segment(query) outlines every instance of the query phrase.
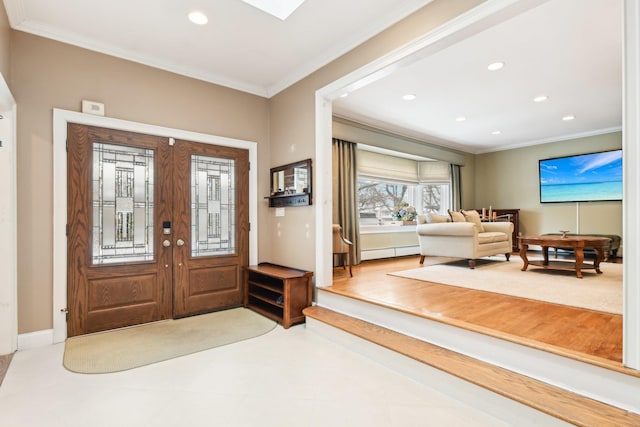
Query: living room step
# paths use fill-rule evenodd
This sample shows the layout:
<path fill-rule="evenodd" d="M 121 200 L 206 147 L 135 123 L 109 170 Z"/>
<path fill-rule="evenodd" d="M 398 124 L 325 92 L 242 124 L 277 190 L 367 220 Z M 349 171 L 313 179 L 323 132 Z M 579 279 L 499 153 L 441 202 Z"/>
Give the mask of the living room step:
<path fill-rule="evenodd" d="M 616 407 L 575 393 L 451 350 L 421 340 L 366 321 L 362 320 L 319 306 L 306 308 L 304 313 L 307 317 L 307 327 L 313 329 L 317 327 L 314 321 L 324 324 L 433 368 L 509 399 L 566 422 L 580 426 L 640 426 L 640 415 Z"/>

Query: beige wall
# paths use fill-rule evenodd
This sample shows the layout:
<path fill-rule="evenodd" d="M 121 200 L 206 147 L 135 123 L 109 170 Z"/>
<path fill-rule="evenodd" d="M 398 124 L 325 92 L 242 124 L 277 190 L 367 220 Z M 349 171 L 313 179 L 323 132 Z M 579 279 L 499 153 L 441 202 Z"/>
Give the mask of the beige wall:
<path fill-rule="evenodd" d="M 13 72 L 10 86 L 18 105 L 18 299 L 19 333 L 52 328 L 52 173 L 52 108 L 79 111 L 83 98 L 104 103 L 107 116 L 133 121 L 258 142 L 259 176 L 268 177 L 269 151 L 268 101 L 263 98 L 155 69 L 13 30 L 11 39 Z M 266 227 L 259 227 L 266 230 L 259 237 L 259 253 L 268 252 Z M 260 189 L 266 194 L 269 184 L 261 185 L 266 179 L 261 179 Z M 264 217 L 265 208 L 260 206 L 259 216 Z"/>
<path fill-rule="evenodd" d="M 6 30 L 4 16 L 0 17 L 0 64 L 3 73 L 10 68 L 9 84 L 19 106 L 18 125 L 18 294 L 19 334 L 52 328 L 52 108 L 79 111 L 82 99 L 105 103 L 106 116 L 122 119 L 254 141 L 258 142 L 259 208 L 259 260 L 275 262 L 311 270 L 315 269 L 315 232 L 314 207 L 286 208 L 286 217 L 276 217 L 263 198 L 269 191 L 269 168 L 315 156 L 315 90 L 405 44 L 478 4 L 481 0 L 436 0 L 403 21 L 269 100 L 258 97 L 24 33 Z M 466 165 L 462 172 L 467 178 L 472 177 L 472 168 Z"/>
<path fill-rule="evenodd" d="M 10 78 L 10 27 L 4 3 L 0 3 L 0 73 L 4 77 L 5 81 L 9 82 Z"/>
<path fill-rule="evenodd" d="M 582 233 L 616 234 L 622 236 L 622 202 L 592 202 L 579 204 L 579 225 L 577 221 L 577 203 L 562 203 L 540 204 L 539 196 L 538 160 L 548 158 L 622 148 L 621 131 L 607 134 L 510 150 L 477 155 L 476 160 L 475 198 L 472 205 L 464 205 L 473 208 L 488 207 L 511 209 L 520 208 L 520 231 L 524 234 L 537 234 L 554 232 L 565 228 L 574 232 L 578 229 Z"/>
<path fill-rule="evenodd" d="M 482 2 L 481 0 L 458 0 L 454 2 L 446 0 L 436 0 L 412 15 L 294 85 L 270 99 L 272 166 L 288 163 L 310 157 L 315 158 L 315 92 L 326 85 L 421 36 Z M 287 208 L 285 217 L 276 217 L 273 209 L 268 214 L 271 233 L 270 239 L 275 242 L 269 255 L 269 261 L 301 268 L 313 270 L 315 266 L 315 224 L 314 211 L 310 206 L 301 208 Z M 471 178 L 473 167 L 465 166 L 463 174 L 465 178 Z M 291 150 L 293 144 L 295 151 Z"/>

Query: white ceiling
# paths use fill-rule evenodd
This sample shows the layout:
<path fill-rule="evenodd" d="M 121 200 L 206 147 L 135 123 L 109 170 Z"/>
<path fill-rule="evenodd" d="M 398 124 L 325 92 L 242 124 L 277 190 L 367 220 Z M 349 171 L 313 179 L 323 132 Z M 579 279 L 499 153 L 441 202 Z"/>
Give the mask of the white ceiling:
<path fill-rule="evenodd" d="M 12 28 L 50 38 L 262 96 L 270 97 L 360 44 L 432 0 L 307 0 L 284 21 L 268 14 L 240 0 L 4 0 Z M 195 10 L 203 12 L 208 16 L 208 24 L 203 26 L 193 25 L 187 18 L 188 13 Z"/>
<path fill-rule="evenodd" d="M 334 110 L 338 115 L 419 139 L 476 153 L 619 130 L 622 122 L 622 0 L 550 0 L 535 8 L 413 63 L 334 102 Z M 264 13 L 240 0 L 112 0 L 101 2 L 82 0 L 4 0 L 12 28 L 61 41 L 262 96 L 270 97 L 323 66 L 424 5 L 431 0 L 307 0 L 284 21 Z M 194 10 L 204 11 L 210 19 L 207 25 L 198 27 L 187 20 L 187 14 Z M 486 71 L 487 64 L 497 60 L 506 62 L 502 71 Z M 549 101 L 538 104 L 531 100 L 540 93 L 549 96 Z M 416 100 L 405 102 L 400 97 L 407 93 L 417 94 Z M 576 120 L 565 122 L 560 118 L 569 114 L 576 115 Z M 463 122 L 454 121 L 459 115 L 468 118 Z M 501 130 L 501 135 L 491 135 L 493 130 Z"/>

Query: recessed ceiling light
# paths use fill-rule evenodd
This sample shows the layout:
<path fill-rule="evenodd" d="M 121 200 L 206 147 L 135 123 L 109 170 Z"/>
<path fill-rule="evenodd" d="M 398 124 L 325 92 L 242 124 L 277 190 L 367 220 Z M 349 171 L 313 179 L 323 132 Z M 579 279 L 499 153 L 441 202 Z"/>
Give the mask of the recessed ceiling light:
<path fill-rule="evenodd" d="M 290 16 L 305 0 L 242 0 L 246 3 L 282 20 L 284 20 Z"/>
<path fill-rule="evenodd" d="M 346 92 L 342 94 L 338 97 L 342 98 L 345 98 L 349 96 L 349 93 Z"/>
<path fill-rule="evenodd" d="M 500 135 L 501 133 L 501 131 L 500 130 L 496 130 L 490 133 L 493 135 Z"/>
<path fill-rule="evenodd" d="M 562 117 L 562 120 L 565 121 L 570 121 L 575 119 L 575 116 L 573 115 L 569 115 Z"/>
<path fill-rule="evenodd" d="M 549 99 L 548 98 L 546 95 L 539 95 L 533 99 L 533 101 L 538 103 L 543 102 Z"/>
<path fill-rule="evenodd" d="M 505 64 L 504 62 L 495 62 L 488 65 L 487 69 L 491 71 L 499 70 L 503 68 Z"/>
<path fill-rule="evenodd" d="M 408 101 L 416 99 L 416 95 L 414 94 L 407 94 L 402 97 L 403 100 Z"/>
<path fill-rule="evenodd" d="M 466 117 L 462 116 L 460 116 L 455 119 L 457 122 L 461 122 L 466 121 Z"/>
<path fill-rule="evenodd" d="M 189 20 L 193 23 L 199 25 L 204 25 L 208 23 L 208 19 L 206 15 L 202 12 L 198 11 L 193 11 L 188 14 L 188 16 Z"/>

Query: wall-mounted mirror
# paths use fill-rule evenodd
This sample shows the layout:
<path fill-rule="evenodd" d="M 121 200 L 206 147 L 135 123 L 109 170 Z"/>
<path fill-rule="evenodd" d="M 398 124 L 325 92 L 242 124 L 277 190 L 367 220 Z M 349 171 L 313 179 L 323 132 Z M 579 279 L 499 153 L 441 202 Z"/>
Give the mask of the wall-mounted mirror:
<path fill-rule="evenodd" d="M 312 205 L 312 189 L 311 184 L 312 178 L 311 159 L 307 159 L 299 162 L 292 163 L 287 165 L 271 168 L 271 177 L 269 203 L 269 207 L 299 206 Z"/>

